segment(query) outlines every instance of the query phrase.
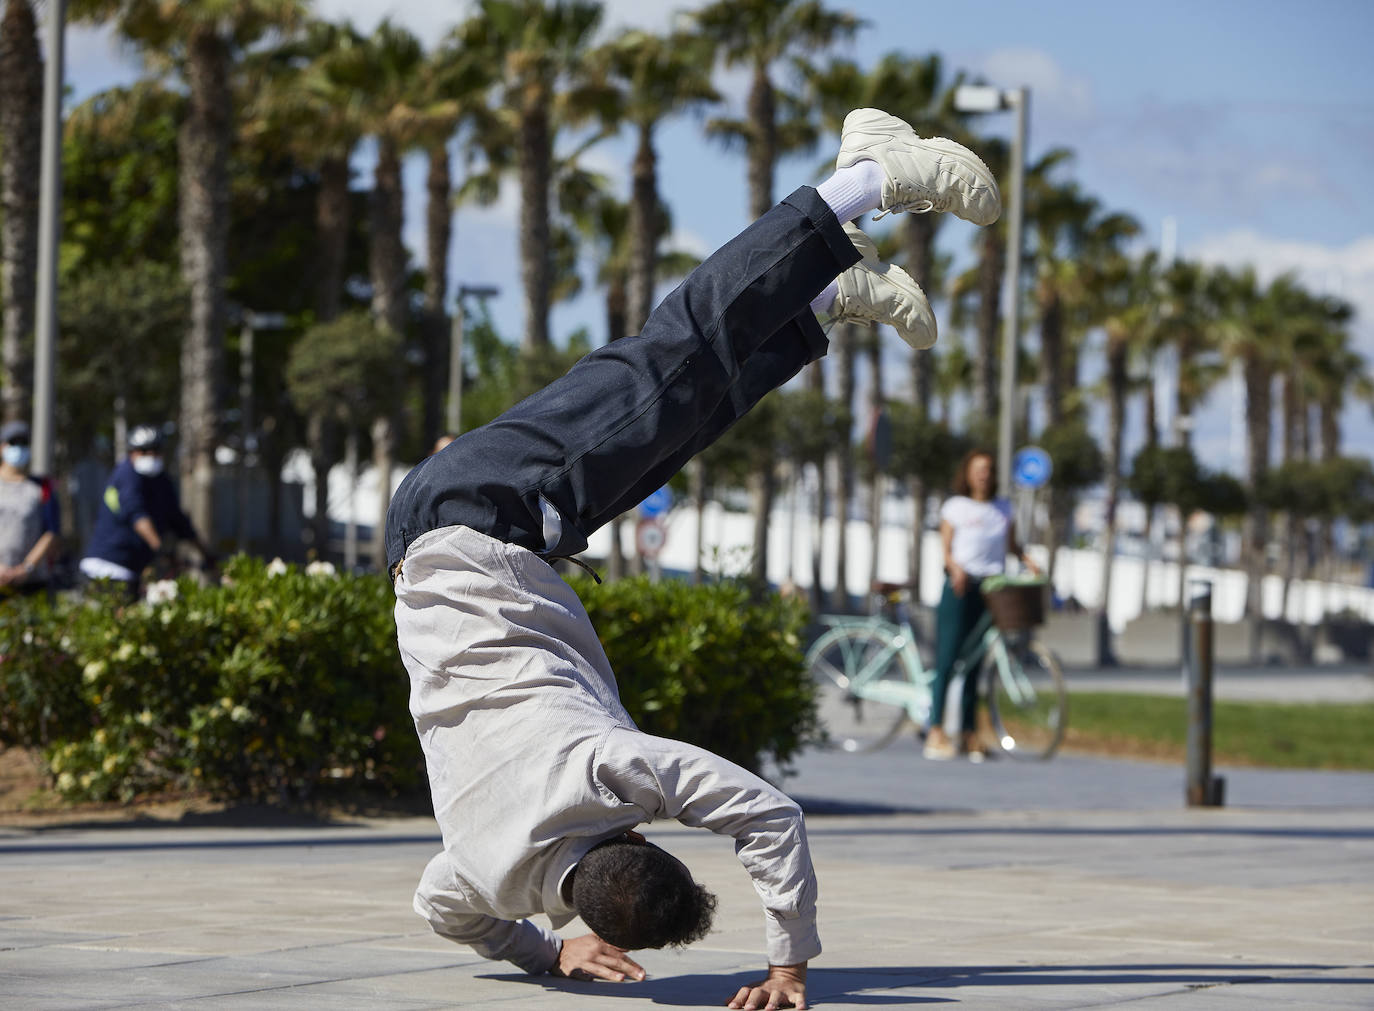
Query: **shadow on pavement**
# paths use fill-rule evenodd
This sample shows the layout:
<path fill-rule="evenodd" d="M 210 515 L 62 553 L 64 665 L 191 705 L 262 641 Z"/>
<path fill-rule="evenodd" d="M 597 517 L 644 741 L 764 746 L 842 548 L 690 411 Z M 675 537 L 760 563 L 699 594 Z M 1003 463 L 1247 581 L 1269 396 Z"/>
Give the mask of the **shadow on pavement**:
<path fill-rule="evenodd" d="M 954 1002 L 956 997 L 919 996 L 882 992 L 915 988 L 948 988 L 1005 986 L 1105 986 L 1139 984 L 1171 984 L 1191 989 L 1231 984 L 1267 984 L 1374 985 L 1374 974 L 1363 976 L 1294 975 L 1346 970 L 1352 967 L 1311 964 L 1270 965 L 1254 964 L 1164 963 L 1160 964 L 1007 966 L 906 966 L 835 968 L 812 967 L 808 972 L 807 989 L 809 1002 L 842 1000 L 849 1004 L 904 1005 Z M 759 980 L 761 973 L 753 971 L 656 977 L 640 983 L 585 983 L 519 974 L 487 974 L 478 978 L 538 986 L 548 992 L 593 993 L 597 996 L 648 999 L 657 1004 L 676 1006 L 721 1006 L 741 987 Z"/>
<path fill-rule="evenodd" d="M 808 836 L 960 836 L 983 835 L 1006 836 L 1218 836 L 1345 840 L 1374 840 L 1374 829 L 1354 827 L 1281 827 L 1218 825 L 1141 826 L 1137 825 L 1107 826 L 1007 825 L 966 825 L 962 826 L 930 825 L 864 828 L 850 826 L 833 828 L 808 824 L 807 829 Z"/>

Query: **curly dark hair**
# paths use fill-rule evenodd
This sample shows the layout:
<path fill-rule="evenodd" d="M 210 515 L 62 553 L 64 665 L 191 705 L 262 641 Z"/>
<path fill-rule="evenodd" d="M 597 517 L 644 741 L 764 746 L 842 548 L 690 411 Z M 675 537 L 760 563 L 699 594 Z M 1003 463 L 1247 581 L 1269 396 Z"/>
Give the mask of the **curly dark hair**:
<path fill-rule="evenodd" d="M 955 495 L 969 496 L 971 491 L 968 476 L 970 465 L 976 458 L 984 457 L 994 464 L 991 482 L 990 494 L 995 498 L 998 490 L 994 454 L 988 450 L 981 448 L 972 448 L 962 459 L 955 473 L 952 488 Z"/>
<path fill-rule="evenodd" d="M 627 950 L 684 946 L 708 935 L 717 901 L 716 896 L 694 881 L 687 867 L 656 845 L 618 837 L 597 845 L 583 857 L 575 869 L 572 886 L 574 906 L 587 926 L 604 941 Z"/>

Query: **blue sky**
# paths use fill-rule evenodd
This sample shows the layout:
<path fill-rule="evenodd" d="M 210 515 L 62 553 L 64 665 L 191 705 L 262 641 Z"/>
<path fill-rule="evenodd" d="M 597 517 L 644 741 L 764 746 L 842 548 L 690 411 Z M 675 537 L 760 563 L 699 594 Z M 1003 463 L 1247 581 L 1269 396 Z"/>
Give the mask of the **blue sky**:
<path fill-rule="evenodd" d="M 1265 278 L 1294 269 L 1312 289 L 1337 294 L 1357 304 L 1357 344 L 1374 363 L 1374 67 L 1367 50 L 1374 31 L 1374 4 L 1355 0 L 1250 0 L 1155 0 L 1151 3 L 989 0 L 855 0 L 831 6 L 850 10 L 870 23 L 842 55 L 866 62 L 894 49 L 918 55 L 938 49 L 950 73 L 962 68 L 1000 85 L 1032 88 L 1031 154 L 1064 145 L 1077 152 L 1071 174 L 1107 207 L 1137 215 L 1148 243 L 1157 244 L 1165 217 L 1176 222 L 1180 255 L 1212 262 L 1255 265 Z M 696 124 L 688 119 L 662 131 L 661 184 L 676 216 L 678 243 L 705 254 L 747 223 L 743 157 L 704 144 Z M 521 331 L 513 192 L 492 208 L 459 210 L 452 263 L 453 282 L 500 285 L 504 293 L 492 305 L 499 328 L 514 338 Z M 98 31 L 71 29 L 68 79 L 77 99 L 136 74 L 136 64 Z M 319 0 L 319 11 L 369 28 L 386 13 L 432 40 L 467 11 L 467 3 L 424 5 L 366 0 Z M 1230 387 L 1222 387 L 1196 421 L 1196 445 L 1208 463 L 1236 468 Z M 607 3 L 606 29 L 629 25 L 663 30 L 675 11 L 700 4 L 615 0 Z M 554 311 L 554 332 L 563 335 L 582 325 L 601 339 L 599 293 L 592 292 Z M 422 165 L 408 165 L 407 239 L 420 255 L 423 204 Z M 590 162 L 624 187 L 631 149 L 627 139 L 594 150 Z M 1374 440 L 1370 409 L 1362 405 L 1346 413 L 1346 449 L 1367 453 Z M 776 184 L 776 197 L 813 178 L 823 153 L 783 163 Z M 963 256 L 973 238 L 973 227 L 953 220 L 940 232 L 943 247 Z M 719 84 L 737 112 L 747 83 L 740 73 L 721 74 Z M 1010 130 L 1009 116 L 987 118 L 988 131 Z M 371 168 L 365 153 L 356 162 L 364 186 Z"/>

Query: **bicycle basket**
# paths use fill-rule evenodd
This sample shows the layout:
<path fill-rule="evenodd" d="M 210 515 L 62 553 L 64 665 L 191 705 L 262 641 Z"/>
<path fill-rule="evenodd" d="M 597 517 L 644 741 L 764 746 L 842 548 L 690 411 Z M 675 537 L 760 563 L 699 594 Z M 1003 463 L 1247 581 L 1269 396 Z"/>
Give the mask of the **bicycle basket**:
<path fill-rule="evenodd" d="M 1038 580 L 1034 582 L 1001 582 L 983 592 L 984 600 L 995 625 L 1003 632 L 1020 631 L 1029 629 L 1044 623 L 1048 585 L 1045 581 Z"/>

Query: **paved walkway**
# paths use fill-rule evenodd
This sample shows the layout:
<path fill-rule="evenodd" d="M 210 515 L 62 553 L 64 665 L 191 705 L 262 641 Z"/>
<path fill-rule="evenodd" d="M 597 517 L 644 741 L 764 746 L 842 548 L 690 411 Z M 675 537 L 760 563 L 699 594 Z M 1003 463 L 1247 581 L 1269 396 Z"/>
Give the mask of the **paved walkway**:
<path fill-rule="evenodd" d="M 1133 1004 L 1240 1011 L 1253 1005 L 1370 1008 L 1374 998 L 1374 775 L 1225 770 L 1233 806 L 1206 811 L 1182 808 L 1182 772 L 1174 767 L 1066 756 L 1046 764 L 923 763 L 907 740 L 876 756 L 807 755 L 788 787 L 804 800 L 822 888 L 821 923 L 826 952 L 812 964 L 809 990 L 817 1007 L 1081 1008 Z M 684 953 L 643 952 L 652 979 L 640 984 L 580 984 L 524 976 L 436 938 L 408 908 L 412 885 L 439 841 L 432 820 L 412 819 L 329 826 L 236 828 L 184 826 L 0 829 L 0 1005 L 25 1009 L 145 1007 L 598 1009 L 654 1005 L 716 1006 L 761 968 L 762 925 L 757 903 L 728 840 L 668 823 L 650 835 L 683 857 L 721 898 L 716 932 Z"/>

